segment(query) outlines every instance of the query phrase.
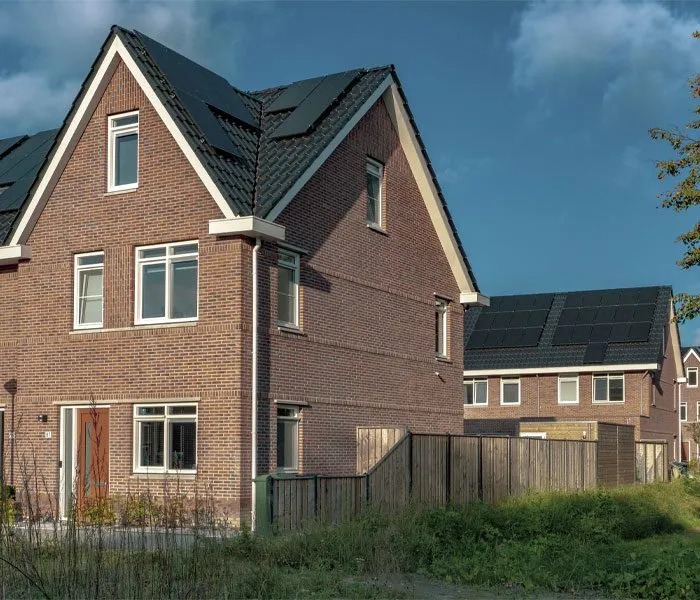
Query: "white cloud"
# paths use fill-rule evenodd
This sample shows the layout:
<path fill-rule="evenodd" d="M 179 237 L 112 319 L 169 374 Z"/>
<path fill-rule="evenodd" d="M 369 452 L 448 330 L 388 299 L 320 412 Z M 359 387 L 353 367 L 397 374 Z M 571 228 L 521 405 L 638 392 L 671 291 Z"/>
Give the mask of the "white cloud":
<path fill-rule="evenodd" d="M 623 113 L 629 122 L 636 121 L 635 117 L 646 118 L 670 114 L 684 95 L 687 107 L 687 78 L 700 69 L 700 42 L 691 38 L 691 32 L 700 29 L 700 19 L 675 12 L 674 6 L 653 2 L 635 3 L 599 1 L 541 2 L 529 4 L 520 16 L 518 34 L 511 46 L 513 54 L 513 80 L 516 86 L 547 91 L 589 88 L 600 93 L 602 107 L 611 124 Z"/>
<path fill-rule="evenodd" d="M 235 77 L 236 62 L 242 38 L 247 35 L 243 21 L 247 15 L 265 9 L 217 2 L 207 3 L 193 0 L 142 2 L 134 0 L 101 1 L 81 0 L 67 2 L 55 0 L 47 2 L 0 2 L 0 55 L 4 56 L 0 73 L 0 136 L 29 132 L 60 124 L 102 43 L 107 37 L 111 25 L 118 24 L 131 29 L 137 29 L 230 78 Z"/>

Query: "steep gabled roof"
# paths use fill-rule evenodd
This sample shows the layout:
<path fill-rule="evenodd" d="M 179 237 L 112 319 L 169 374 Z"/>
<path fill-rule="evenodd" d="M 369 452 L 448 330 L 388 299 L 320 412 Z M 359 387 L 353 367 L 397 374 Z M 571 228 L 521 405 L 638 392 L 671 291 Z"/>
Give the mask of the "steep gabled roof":
<path fill-rule="evenodd" d="M 412 168 L 425 170 L 430 183 L 422 192 L 432 194 L 433 219 L 463 292 L 479 292 L 476 282 L 393 66 L 356 70 L 323 76 L 261 91 L 244 92 L 232 86 L 222 77 L 138 32 L 114 26 L 58 134 L 37 182 L 48 172 L 45 185 L 50 186 L 63 155 L 70 147 L 76 114 L 84 120 L 87 108 L 85 99 L 98 88 L 96 81 L 110 71 L 102 64 L 108 55 L 115 56 L 113 40 L 119 39 L 121 52 L 149 90 L 151 100 L 173 134 L 227 218 L 252 216 L 274 220 L 323 161 L 370 106 L 391 89 L 400 100 L 400 109 L 409 123 L 410 136 L 420 156 Z M 38 201 L 23 202 L 21 219 L 0 219 L 0 226 L 13 227 L 12 244 L 22 243 L 46 200 L 44 190 L 36 184 Z"/>
<path fill-rule="evenodd" d="M 542 294 L 491 297 L 491 307 L 469 309 L 465 315 L 464 369 L 469 372 L 514 369 L 526 369 L 604 365 L 661 364 L 664 330 L 671 317 L 672 289 L 668 286 L 656 286 Z"/>
<path fill-rule="evenodd" d="M 0 246 L 4 245 L 18 215 L 25 203 L 29 195 L 30 189 L 40 170 L 57 134 L 58 130 L 51 130 L 38 133 L 31 136 L 21 136 L 0 140 Z"/>

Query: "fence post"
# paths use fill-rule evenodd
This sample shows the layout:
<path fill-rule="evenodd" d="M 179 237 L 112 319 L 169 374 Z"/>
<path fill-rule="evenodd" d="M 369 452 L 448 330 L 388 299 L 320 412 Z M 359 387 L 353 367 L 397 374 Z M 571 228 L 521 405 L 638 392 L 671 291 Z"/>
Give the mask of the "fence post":
<path fill-rule="evenodd" d="M 313 506 L 313 513 L 315 519 L 318 515 L 318 475 L 316 474 L 314 475 L 313 486 L 312 498 Z"/>
<path fill-rule="evenodd" d="M 451 502 L 451 441 L 452 437 L 450 433 L 447 434 L 446 453 L 446 503 L 448 506 Z"/>
<path fill-rule="evenodd" d="M 365 475 L 364 477 L 365 481 L 365 502 L 366 506 L 369 506 L 371 501 L 370 487 L 369 482 L 369 470 Z"/>
<path fill-rule="evenodd" d="M 478 499 L 483 501 L 483 436 L 479 436 L 478 457 Z"/>
<path fill-rule="evenodd" d="M 413 489 L 413 434 L 409 430 L 408 435 L 408 499 L 410 503 L 412 497 Z"/>

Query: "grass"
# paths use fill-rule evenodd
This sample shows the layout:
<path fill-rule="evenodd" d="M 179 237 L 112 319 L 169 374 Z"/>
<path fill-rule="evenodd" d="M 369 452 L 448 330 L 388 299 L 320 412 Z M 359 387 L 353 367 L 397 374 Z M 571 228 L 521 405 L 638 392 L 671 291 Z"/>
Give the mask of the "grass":
<path fill-rule="evenodd" d="M 193 536 L 184 544 L 182 532 L 170 527 L 158 535 L 147 527 L 117 531 L 99 526 L 85 529 L 43 530 L 42 534 L 5 528 L 0 539 L 0 597 L 110 597 L 335 598 L 404 597 L 407 590 L 371 583 L 395 573 L 421 573 L 437 581 L 487 588 L 504 586 L 530 592 L 589 593 L 618 598 L 696 598 L 700 596 L 700 481 L 682 480 L 673 483 L 595 491 L 578 494 L 538 494 L 510 500 L 495 506 L 477 503 L 461 508 L 423 509 L 416 507 L 389 518 L 371 512 L 337 528 L 312 523 L 303 533 L 259 537 L 244 533 L 231 537 Z"/>

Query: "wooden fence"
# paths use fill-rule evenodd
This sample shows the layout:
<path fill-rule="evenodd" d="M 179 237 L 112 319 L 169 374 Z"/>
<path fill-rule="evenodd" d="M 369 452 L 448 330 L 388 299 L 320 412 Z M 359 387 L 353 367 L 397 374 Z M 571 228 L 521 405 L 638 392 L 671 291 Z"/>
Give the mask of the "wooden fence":
<path fill-rule="evenodd" d="M 382 459 L 385 455 L 407 432 L 407 428 L 357 427 L 357 474 L 363 474 L 370 470 L 378 461 Z"/>
<path fill-rule="evenodd" d="M 297 529 L 313 517 L 337 524 L 360 513 L 365 506 L 371 506 L 383 513 L 395 512 L 412 501 L 427 506 L 468 503 L 478 499 L 493 502 L 531 490 L 582 490 L 595 487 L 597 483 L 597 443 L 589 441 L 567 441 L 504 437 L 479 437 L 406 433 L 365 475 L 334 476 L 314 475 L 290 477 L 270 476 L 267 481 L 269 514 L 258 515 L 267 521 L 258 525 L 261 529 L 273 526 L 283 529 Z"/>
<path fill-rule="evenodd" d="M 668 481 L 668 475 L 667 442 L 636 442 L 635 466 L 636 482 L 644 484 L 659 481 Z"/>

